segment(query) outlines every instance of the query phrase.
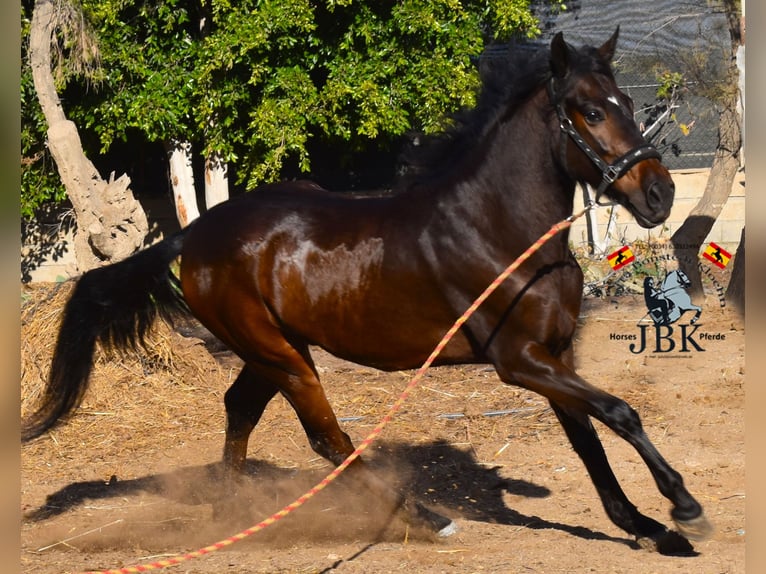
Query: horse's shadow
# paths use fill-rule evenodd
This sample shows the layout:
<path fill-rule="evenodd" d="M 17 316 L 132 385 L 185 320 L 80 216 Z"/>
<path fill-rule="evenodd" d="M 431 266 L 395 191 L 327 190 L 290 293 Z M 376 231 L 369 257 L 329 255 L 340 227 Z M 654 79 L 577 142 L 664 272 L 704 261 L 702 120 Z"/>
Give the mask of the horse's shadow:
<path fill-rule="evenodd" d="M 507 478 L 499 474 L 498 469 L 479 464 L 471 452 L 461 450 L 445 441 L 417 445 L 382 442 L 369 458 L 372 467 L 378 472 L 387 475 L 395 471 L 400 487 L 416 499 L 453 518 L 536 529 L 555 529 L 583 539 L 612 541 L 638 548 L 637 543 L 627 538 L 618 538 L 589 528 L 522 514 L 507 506 L 502 496 L 505 492 L 524 497 L 541 498 L 551 495 L 550 489 L 522 479 Z M 147 493 L 157 495 L 172 501 L 190 505 L 213 504 L 221 500 L 221 463 L 212 463 L 207 465 L 187 467 L 171 472 L 124 480 L 74 482 L 48 496 L 44 504 L 26 513 L 24 519 L 31 522 L 47 520 L 79 507 L 88 501 L 112 499 Z M 296 471 L 276 467 L 265 462 L 249 460 L 248 469 L 254 484 L 279 484 L 300 477 L 300 484 L 314 484 L 324 476 L 325 471 Z"/>
<path fill-rule="evenodd" d="M 499 467 L 492 467 L 478 463 L 472 452 L 459 449 L 445 441 L 437 441 L 426 444 L 416 445 L 397 443 L 383 444 L 378 451 L 388 451 L 384 458 L 403 470 L 407 481 L 406 490 L 420 501 L 454 518 L 529 528 L 534 530 L 555 529 L 587 540 L 606 540 L 624 543 L 637 548 L 634 542 L 626 538 L 619 538 L 582 526 L 572 525 L 523 514 L 509 507 L 503 499 L 504 493 L 531 498 L 544 498 L 552 494 L 549 488 L 521 479 L 503 477 L 499 472 Z"/>

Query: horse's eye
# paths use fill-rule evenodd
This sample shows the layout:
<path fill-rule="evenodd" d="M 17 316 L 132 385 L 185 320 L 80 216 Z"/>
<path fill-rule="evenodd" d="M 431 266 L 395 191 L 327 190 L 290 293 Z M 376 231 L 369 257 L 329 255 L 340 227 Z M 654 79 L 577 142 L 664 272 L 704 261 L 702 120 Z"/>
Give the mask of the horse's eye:
<path fill-rule="evenodd" d="M 604 120 L 604 116 L 600 111 L 596 110 L 589 110 L 584 113 L 584 117 L 586 121 L 590 124 L 595 124 L 600 122 Z"/>

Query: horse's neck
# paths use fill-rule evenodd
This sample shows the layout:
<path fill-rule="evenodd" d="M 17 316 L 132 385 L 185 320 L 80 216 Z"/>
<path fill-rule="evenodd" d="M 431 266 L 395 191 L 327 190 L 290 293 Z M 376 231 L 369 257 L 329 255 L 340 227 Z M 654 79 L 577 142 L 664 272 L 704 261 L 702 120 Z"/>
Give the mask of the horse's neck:
<path fill-rule="evenodd" d="M 473 158 L 468 159 L 467 165 L 474 167 L 465 171 L 461 179 L 444 192 L 444 196 L 452 196 L 453 204 L 461 207 L 464 217 L 476 217 L 476 225 L 489 226 L 495 223 L 496 229 L 491 229 L 506 236 L 511 228 L 515 236 L 526 235 L 528 239 L 536 239 L 554 224 L 572 214 L 575 183 L 567 181 L 558 168 L 554 155 L 559 148 L 558 131 L 554 125 L 545 125 L 541 106 L 547 105 L 547 94 L 542 89 L 511 117 L 498 122 L 485 139 L 481 149 L 475 150 Z"/>

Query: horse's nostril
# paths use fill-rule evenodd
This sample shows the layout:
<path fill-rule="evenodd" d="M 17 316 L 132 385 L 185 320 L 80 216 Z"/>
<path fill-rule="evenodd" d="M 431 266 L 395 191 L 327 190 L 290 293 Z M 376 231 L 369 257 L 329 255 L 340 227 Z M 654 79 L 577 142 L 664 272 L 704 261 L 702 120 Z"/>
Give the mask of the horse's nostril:
<path fill-rule="evenodd" d="M 660 182 L 654 182 L 647 191 L 647 205 L 653 210 L 657 211 L 665 209 L 670 206 L 673 196 L 673 187 L 664 184 Z"/>

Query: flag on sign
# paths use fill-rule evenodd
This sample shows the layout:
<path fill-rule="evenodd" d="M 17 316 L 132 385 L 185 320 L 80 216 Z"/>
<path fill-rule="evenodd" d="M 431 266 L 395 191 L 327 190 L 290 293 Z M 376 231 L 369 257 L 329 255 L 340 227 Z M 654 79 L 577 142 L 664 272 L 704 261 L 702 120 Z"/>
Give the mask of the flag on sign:
<path fill-rule="evenodd" d="M 701 255 L 717 266 L 722 269 L 726 267 L 732 256 L 731 254 L 712 241 Z"/>
<path fill-rule="evenodd" d="M 607 256 L 608 261 L 613 270 L 618 270 L 634 261 L 635 257 L 629 246 L 624 246 Z"/>

